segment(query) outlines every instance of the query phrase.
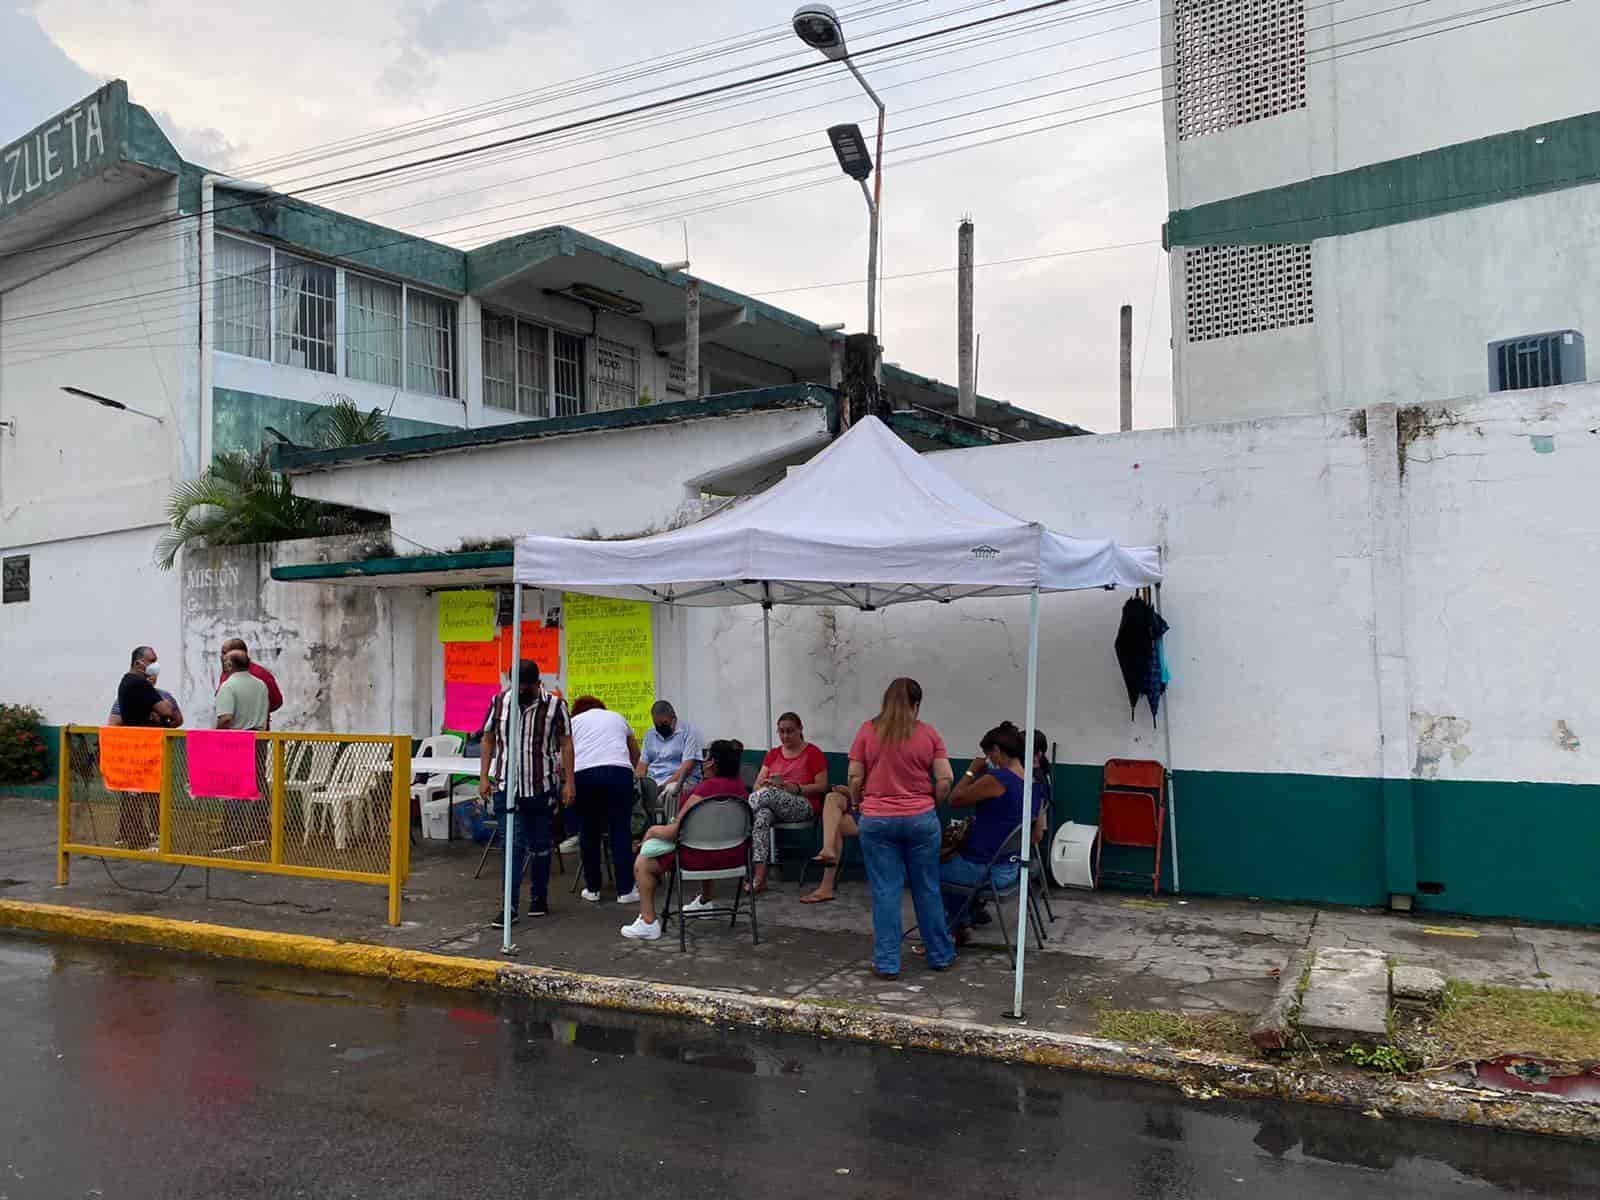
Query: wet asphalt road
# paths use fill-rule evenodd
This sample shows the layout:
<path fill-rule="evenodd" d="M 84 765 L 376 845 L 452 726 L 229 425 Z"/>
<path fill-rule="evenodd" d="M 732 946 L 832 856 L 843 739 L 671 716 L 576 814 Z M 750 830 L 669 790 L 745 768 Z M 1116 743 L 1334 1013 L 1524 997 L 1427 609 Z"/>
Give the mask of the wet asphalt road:
<path fill-rule="evenodd" d="M 1199 1197 L 1600 1196 L 1600 1148 L 1299 1107 L 1187 1101 L 1170 1089 L 932 1056 L 82 944 L 0 938 L 0 1200 L 40 1197 L 560 1197 L 578 1200 L 630 1200 L 634 1197 L 1132 1197 L 1159 1200 Z"/>

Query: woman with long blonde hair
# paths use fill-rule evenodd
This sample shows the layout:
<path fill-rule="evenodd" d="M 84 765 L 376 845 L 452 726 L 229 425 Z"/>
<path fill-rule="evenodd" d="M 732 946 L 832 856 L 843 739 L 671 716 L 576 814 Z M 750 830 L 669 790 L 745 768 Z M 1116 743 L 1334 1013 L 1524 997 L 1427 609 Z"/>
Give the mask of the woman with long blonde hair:
<path fill-rule="evenodd" d="M 936 729 L 919 719 L 923 692 L 916 680 L 901 676 L 887 687 L 878 716 L 860 726 L 849 753 L 849 789 L 853 806 L 860 807 L 859 835 L 872 897 L 874 939 L 873 968 L 882 979 L 898 977 L 902 936 L 901 893 L 909 882 L 929 968 L 939 971 L 951 965 L 956 951 L 946 925 L 940 891 L 941 829 L 935 807 L 949 792 L 954 778 L 946 746 Z"/>

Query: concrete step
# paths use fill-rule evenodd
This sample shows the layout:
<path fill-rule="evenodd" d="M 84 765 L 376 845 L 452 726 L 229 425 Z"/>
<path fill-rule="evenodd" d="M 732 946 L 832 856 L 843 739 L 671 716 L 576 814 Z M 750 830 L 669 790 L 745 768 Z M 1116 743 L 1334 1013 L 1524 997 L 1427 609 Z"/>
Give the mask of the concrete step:
<path fill-rule="evenodd" d="M 1311 1042 L 1343 1047 L 1358 1043 L 1371 1044 L 1388 1041 L 1389 981 L 1386 955 L 1374 950 L 1320 948 L 1315 953 L 1297 1021 L 1300 1033 Z"/>

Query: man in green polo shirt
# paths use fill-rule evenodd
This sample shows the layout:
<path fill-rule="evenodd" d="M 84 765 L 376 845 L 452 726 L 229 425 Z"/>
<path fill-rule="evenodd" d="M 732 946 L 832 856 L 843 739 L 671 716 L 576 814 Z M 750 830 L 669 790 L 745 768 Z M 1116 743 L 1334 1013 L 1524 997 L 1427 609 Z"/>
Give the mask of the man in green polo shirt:
<path fill-rule="evenodd" d="M 266 730 L 269 719 L 270 697 L 266 684 L 251 674 L 248 654 L 241 650 L 232 650 L 224 658 L 225 678 L 214 699 L 217 728 L 243 731 Z"/>

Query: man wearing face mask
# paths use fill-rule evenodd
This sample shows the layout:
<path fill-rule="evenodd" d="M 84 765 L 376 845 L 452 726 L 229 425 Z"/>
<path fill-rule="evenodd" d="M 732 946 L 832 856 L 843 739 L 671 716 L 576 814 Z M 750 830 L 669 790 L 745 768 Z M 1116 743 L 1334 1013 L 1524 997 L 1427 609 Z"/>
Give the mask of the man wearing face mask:
<path fill-rule="evenodd" d="M 502 690 L 490 707 L 482 732 L 480 794 L 486 799 L 493 795 L 494 811 L 503 831 L 507 822 L 506 750 L 511 744 L 512 703 L 521 708 L 520 751 L 517 760 L 517 796 L 515 805 L 514 844 L 506 848 L 514 864 L 510 921 L 517 923 L 524 861 L 529 863 L 530 891 L 528 915 L 547 915 L 553 827 L 553 810 L 558 800 L 566 808 L 576 804 L 573 748 L 567 706 L 561 697 L 543 688 L 536 662 L 521 660 L 512 686 Z M 490 923 L 500 928 L 505 915 L 497 910 Z"/>
<path fill-rule="evenodd" d="M 132 653 L 129 671 L 123 676 L 118 688 L 116 710 L 123 725 L 172 727 L 181 723 L 181 716 L 175 702 L 164 697 L 155 686 L 160 668 L 156 652 L 151 646 L 139 646 Z"/>
<path fill-rule="evenodd" d="M 701 781 L 703 752 L 699 733 L 686 722 L 680 721 L 671 702 L 660 700 L 651 709 L 653 728 L 646 733 L 636 771 L 639 777 L 652 783 L 657 790 L 663 815 L 669 817 L 676 809 L 676 799 Z M 649 808 L 655 809 L 647 788 L 646 803 Z"/>

